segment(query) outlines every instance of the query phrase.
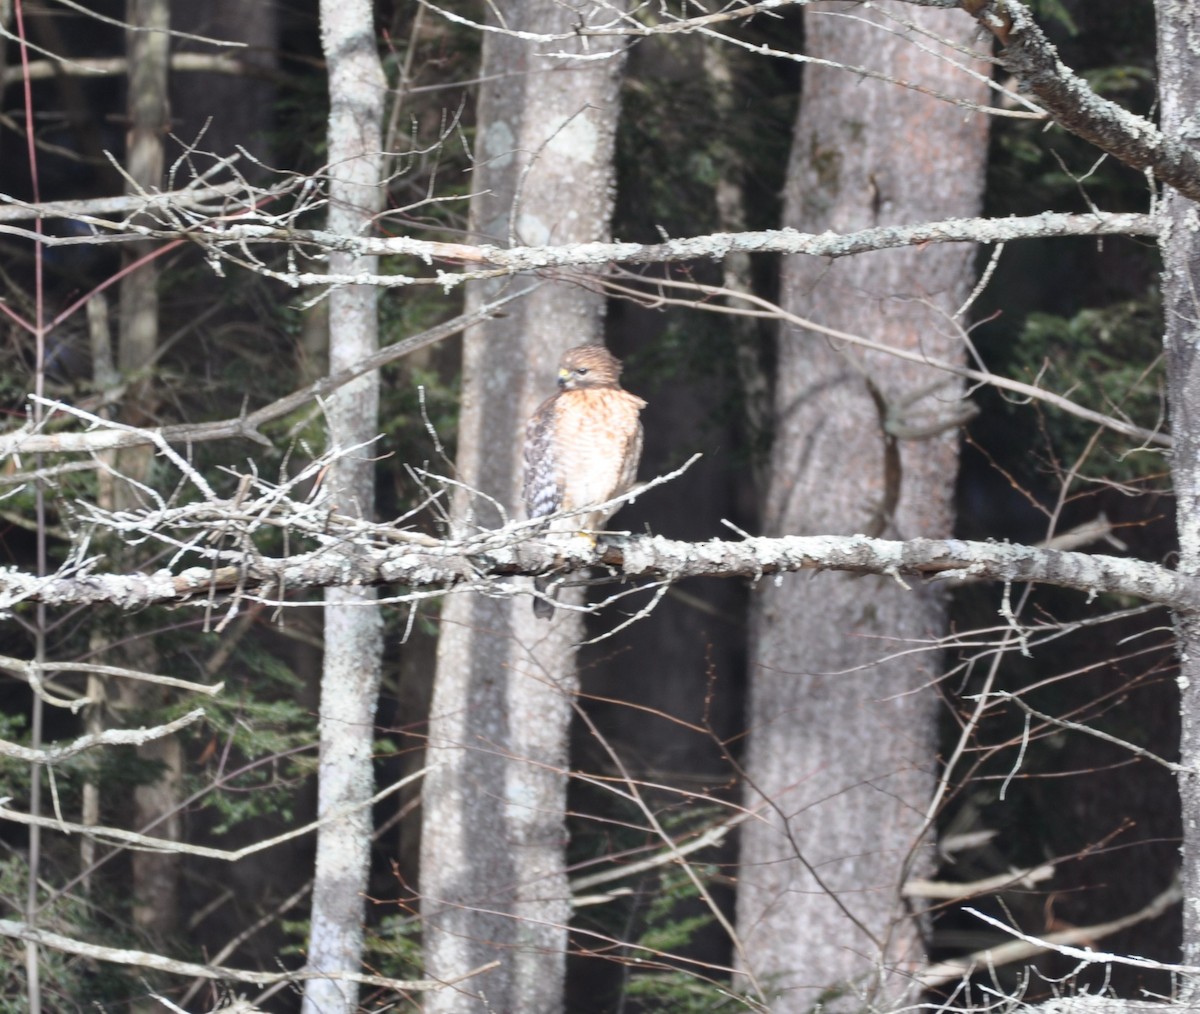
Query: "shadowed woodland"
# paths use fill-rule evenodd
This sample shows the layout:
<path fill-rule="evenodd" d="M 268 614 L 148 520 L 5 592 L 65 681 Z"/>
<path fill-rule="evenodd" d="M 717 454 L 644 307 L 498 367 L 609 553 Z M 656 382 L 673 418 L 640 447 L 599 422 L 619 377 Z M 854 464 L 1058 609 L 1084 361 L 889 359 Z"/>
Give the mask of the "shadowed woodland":
<path fill-rule="evenodd" d="M 1199 756 L 1200 464 L 1196 305 L 1200 14 L 1165 0 L 1090 5 L 1082 0 L 648 0 L 212 0 L 0 0 L 0 392 L 7 420 L 0 429 L 0 1012 L 358 1012 L 1004 1011 L 1036 1005 L 1189 1007 L 1200 972 Z M 526 420 L 554 388 L 562 352 L 599 341 L 624 363 L 621 384 L 646 402 L 640 479 L 600 538 L 564 540 L 527 518 L 520 491 Z M 549 621 L 530 608 L 545 587 L 557 602 Z"/>

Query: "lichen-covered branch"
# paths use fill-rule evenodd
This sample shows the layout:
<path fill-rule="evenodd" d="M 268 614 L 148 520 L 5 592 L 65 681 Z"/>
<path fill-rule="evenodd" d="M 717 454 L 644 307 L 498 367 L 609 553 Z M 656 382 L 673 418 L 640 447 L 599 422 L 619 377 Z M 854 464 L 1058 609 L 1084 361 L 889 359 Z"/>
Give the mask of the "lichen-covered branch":
<path fill-rule="evenodd" d="M 344 277 L 314 272 L 283 271 L 247 262 L 243 265 L 293 286 L 362 283 L 391 287 L 433 283 L 447 288 L 474 278 L 576 267 L 592 267 L 615 263 L 639 264 L 721 259 L 732 253 L 782 253 L 838 258 L 871 251 L 945 242 L 999 243 L 1031 238 L 1116 235 L 1157 236 L 1157 227 L 1152 215 L 1130 213 L 1046 214 L 1000 219 L 953 219 L 937 222 L 870 228 L 844 234 L 829 232 L 811 234 L 789 229 L 714 234 L 666 240 L 662 243 L 598 242 L 506 248 L 495 246 L 437 242 L 402 236 L 339 236 L 324 232 L 258 222 L 216 223 L 191 229 L 189 237 L 218 251 L 258 244 L 287 244 L 316 251 L 337 251 L 376 256 L 408 255 L 432 264 L 440 261 L 470 266 L 473 270 L 455 271 L 438 270 L 429 276 L 398 274 Z M 175 236 L 169 229 L 154 233 L 164 239 Z"/>
<path fill-rule="evenodd" d="M 503 578 L 544 574 L 570 574 L 598 567 L 615 580 L 642 577 L 666 582 L 692 577 L 757 579 L 805 571 L 835 570 L 855 573 L 889 575 L 896 579 L 979 580 L 1045 583 L 1095 594 L 1112 592 L 1190 612 L 1200 608 L 1200 581 L 1159 565 L 1140 560 L 1003 543 L 922 539 L 892 541 L 861 536 L 792 536 L 688 543 L 655 536 L 605 536 L 595 548 L 585 538 L 563 543 L 537 534 L 527 522 L 459 541 L 438 541 L 425 536 L 377 527 L 375 545 L 349 552 L 335 525 L 329 528 L 329 545 L 285 558 L 247 557 L 240 562 L 159 570 L 150 574 L 105 574 L 91 561 L 42 579 L 11 567 L 0 571 L 0 608 L 9 609 L 26 600 L 56 605 L 107 603 L 129 608 L 206 599 L 209 594 L 239 592 L 256 600 L 281 601 L 293 590 L 357 585 L 399 585 L 417 596 L 463 588 L 504 596 L 519 592 Z M 206 551 L 233 561 L 235 551 Z"/>
<path fill-rule="evenodd" d="M 140 745 L 172 734 L 192 724 L 205 716 L 203 708 L 196 708 L 172 722 L 150 728 L 132 729 L 107 729 L 98 733 L 80 736 L 70 743 L 43 749 L 31 748 L 0 740 L 0 756 L 25 762 L 49 765 L 60 763 L 88 750 L 101 746 L 124 745 Z"/>
<path fill-rule="evenodd" d="M 1133 168 L 1152 171 L 1157 178 L 1193 200 L 1200 200 L 1200 152 L 1182 139 L 1163 132 L 1152 122 L 1095 93 L 1085 81 L 1062 63 L 1056 51 L 1034 19 L 1027 6 L 1015 0 L 905 0 L 916 6 L 959 6 L 972 15 L 999 40 L 1003 47 L 997 57 L 999 63 L 1015 76 L 1023 90 L 1033 95 L 1058 124 Z"/>

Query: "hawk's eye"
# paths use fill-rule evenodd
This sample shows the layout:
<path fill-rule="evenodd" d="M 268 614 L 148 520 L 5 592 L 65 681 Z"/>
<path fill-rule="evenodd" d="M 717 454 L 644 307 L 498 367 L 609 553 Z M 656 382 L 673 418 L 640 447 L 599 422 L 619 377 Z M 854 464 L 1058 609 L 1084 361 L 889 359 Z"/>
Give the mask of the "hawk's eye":
<path fill-rule="evenodd" d="M 584 367 L 578 367 L 575 372 L 580 376 L 584 376 L 589 372 L 588 368 Z"/>

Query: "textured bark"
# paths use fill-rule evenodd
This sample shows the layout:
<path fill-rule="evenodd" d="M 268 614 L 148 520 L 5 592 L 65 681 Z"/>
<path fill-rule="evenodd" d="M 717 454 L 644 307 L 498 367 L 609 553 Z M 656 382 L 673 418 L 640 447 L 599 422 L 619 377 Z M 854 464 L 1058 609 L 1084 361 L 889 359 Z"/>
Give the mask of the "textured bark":
<path fill-rule="evenodd" d="M 161 186 L 164 162 L 163 142 L 170 123 L 167 97 L 169 0 L 128 0 L 126 18 L 135 29 L 128 33 L 127 49 L 130 68 L 128 91 L 129 129 L 126 148 L 127 193 L 154 191 Z M 122 373 L 139 377 L 128 402 L 135 407 L 144 406 L 142 419 L 127 419 L 136 423 L 153 416 L 152 386 L 146 376 L 138 376 L 150 362 L 158 340 L 157 263 L 145 264 L 123 280 L 120 292 L 120 338 L 118 365 Z M 156 243 L 133 243 L 125 257 L 129 263 L 154 250 Z"/>
<path fill-rule="evenodd" d="M 534 1014 L 562 1010 L 569 908 L 564 854 L 568 732 L 576 680 L 573 649 L 582 632 L 580 614 L 559 608 L 549 623 L 535 619 L 526 596 L 513 600 L 472 595 L 451 597 L 444 604 L 429 732 L 428 774 L 424 788 L 421 876 L 426 972 L 434 978 L 452 978 L 493 959 L 500 967 L 452 989 L 427 996 L 427 1012 L 489 1011 Z M 620 60 L 576 61 L 543 55 L 527 42 L 492 34 L 485 38 L 472 207 L 472 231 L 497 243 L 583 242 L 606 239 L 611 211 L 612 157 Z M 504 317 L 465 332 L 457 477 L 516 512 L 521 499 L 521 448 L 525 421 L 553 387 L 558 356 L 569 346 L 602 339 L 603 298 L 583 287 L 563 284 L 541 288 Z M 549 0 L 512 0 L 497 6 L 511 27 L 571 26 L 573 14 Z M 485 501 L 459 501 L 456 520 L 463 530 L 497 525 L 501 519 Z M 469 307 L 495 296 L 498 282 L 471 289 Z"/>
<path fill-rule="evenodd" d="M 169 0 L 128 0 L 125 17 L 131 26 L 126 43 L 130 69 L 127 102 L 129 121 L 125 168 L 129 178 L 127 193 L 150 192 L 161 187 L 164 161 L 164 138 L 169 125 L 168 96 Z M 140 425 L 156 417 L 157 400 L 148 368 L 159 342 L 158 264 L 152 260 L 125 277 L 120 286 L 120 321 L 117 366 L 130 387 L 119 411 L 123 422 Z M 176 929 L 179 913 L 179 857 L 163 853 L 135 852 L 131 859 L 134 924 L 160 942 Z M 161 764 L 161 773 L 155 782 L 137 786 L 134 792 L 135 827 L 150 830 L 168 840 L 179 840 L 183 830 L 179 807 L 182 773 L 182 753 L 179 741 L 173 737 L 138 748 L 139 757 Z M 147 483 L 154 455 L 150 447 L 128 448 L 117 454 L 116 470 L 136 483 Z M 121 680 L 114 689 L 124 709 L 152 709 L 165 703 L 157 688 Z M 123 652 L 123 661 L 132 667 L 154 672 L 158 667 L 152 641 L 136 638 Z M 117 510 L 138 506 L 143 495 L 134 483 L 117 482 L 112 490 Z M 137 242 L 126 253 L 126 264 L 152 251 L 157 243 Z M 147 1000 L 139 1008 L 148 1010 L 151 1005 Z"/>
<path fill-rule="evenodd" d="M 898 891 L 919 855 L 935 765 L 935 694 L 919 690 L 936 674 L 929 654 L 886 659 L 910 640 L 937 637 L 945 622 L 943 598 L 929 589 L 906 591 L 889 577 L 822 576 L 764 583 L 754 607 L 747 805 L 767 808 L 743 829 L 737 918 L 749 968 L 776 1013 L 808 1010 L 818 1000 L 886 1005 L 912 988 L 904 973 L 922 962 L 919 940 Z M 921 367 L 833 344 L 826 338 L 790 329 L 780 335 L 775 438 L 764 521 L 767 534 L 862 532 L 908 538 L 949 534 L 958 440 L 953 427 L 925 441 L 894 444 L 884 429 L 893 416 L 928 419 L 952 409 L 957 386 L 926 390 L 935 377 Z M 987 139 L 984 117 L 929 97 L 826 67 L 807 68 L 786 193 L 785 224 L 808 231 L 845 231 L 977 213 Z M 875 253 L 832 264 L 794 257 L 784 262 L 784 308 L 828 326 L 871 335 L 891 345 L 958 361 L 962 351 L 940 313 L 954 313 L 970 289 L 973 246 L 945 246 Z M 859 4 L 816 4 L 806 15 L 806 52 L 831 61 L 864 64 L 972 101 L 984 101 L 984 88 L 895 33 L 870 29 L 862 20 L 879 18 Z M 961 16 L 885 5 L 940 35 L 968 42 L 974 29 Z"/>
<path fill-rule="evenodd" d="M 1174 445 L 1171 461 L 1177 508 L 1177 524 L 1180 546 L 1179 570 L 1192 576 L 1200 572 L 1200 317 L 1197 312 L 1197 291 L 1200 284 L 1200 206 L 1168 188 L 1162 197 L 1160 247 L 1165 265 L 1162 281 L 1168 390 Z M 1173 0 L 1157 0 L 1159 92 L 1163 130 L 1195 149 L 1200 143 L 1200 126 L 1195 117 L 1200 104 L 1200 70 L 1195 55 L 1200 49 L 1200 13 L 1194 5 Z M 1179 778 L 1184 833 L 1183 854 L 1184 922 L 1183 962 L 1200 964 L 1200 777 L 1184 773 Z M 1200 610 L 1183 610 L 1175 612 L 1181 669 L 1179 680 L 1181 696 L 1181 765 L 1195 772 L 1200 764 Z M 1194 1003 L 1198 995 L 1194 984 L 1185 995 Z"/>
<path fill-rule="evenodd" d="M 114 364 L 113 347 L 107 298 L 102 292 L 90 297 L 87 308 L 93 381 L 96 390 L 106 392 L 116 387 L 120 378 Z M 99 674 L 89 674 L 87 681 L 87 698 L 91 702 L 84 711 L 85 726 L 89 734 L 97 735 L 103 733 L 106 720 L 102 704 L 107 694 L 107 678 Z M 115 464 L 113 452 L 107 452 L 97 456 L 108 467 L 97 472 L 95 502 L 101 509 L 116 510 L 115 479 L 112 469 Z M 102 802 L 99 781 L 89 773 L 82 786 L 81 823 L 92 827 L 100 823 Z M 97 843 L 92 836 L 82 836 L 80 844 L 80 857 L 84 889 L 91 891 L 91 869 L 97 855 Z M 93 657 L 101 658 L 108 644 L 109 634 L 98 625 L 89 633 L 89 647 Z"/>
<path fill-rule="evenodd" d="M 448 287 L 495 274 L 492 265 L 512 274 L 555 267 L 604 266 L 611 262 L 646 264 L 722 258 L 749 253 L 799 253 L 822 257 L 846 257 L 869 251 L 935 243 L 999 242 L 1060 236 L 1156 235 L 1157 228 L 1152 214 L 1095 212 L 1080 214 L 1046 212 L 1022 218 L 960 219 L 870 227 L 844 234 L 831 231 L 813 235 L 792 229 L 717 233 L 671 239 L 660 243 L 610 242 L 565 243 L 556 237 L 544 245 L 501 247 L 490 241 L 474 244 L 433 241 L 410 236 L 340 237 L 317 230 L 221 222 L 210 226 L 200 225 L 189 231 L 189 238 L 219 247 L 248 244 L 294 244 L 382 255 L 409 255 L 435 266 L 428 274 L 387 273 L 371 276 L 370 283 L 387 287 L 406 287 L 435 278 L 438 285 Z M 63 202 L 49 205 L 46 217 L 69 217 L 109 207 L 98 202 Z M 264 269 L 261 273 L 298 285 L 320 284 L 327 276 L 306 272 L 276 273 Z M 0 208 L 0 222 L 30 218 L 28 211 Z M 448 272 L 441 262 L 463 264 L 481 271 Z M 160 238 L 174 238 L 179 230 L 165 227 L 151 233 Z M 186 196 L 178 199 L 186 207 Z"/>
<path fill-rule="evenodd" d="M 385 82 L 375 38 L 372 4 L 367 0 L 321 0 L 321 41 L 329 69 L 330 115 L 328 127 L 329 231 L 349 235 L 365 234 L 383 205 L 381 135 Z M 324 654 L 319 711 L 318 815 L 341 810 L 369 799 L 373 792 L 372 746 L 382 659 L 382 618 L 372 590 L 351 587 L 326 592 Z M 307 969 L 316 972 L 359 972 L 363 940 L 363 897 L 366 890 L 371 837 L 371 810 L 360 806 L 352 815 L 323 824 L 318 833 Z M 331 373 L 349 367 L 376 351 L 378 344 L 377 290 L 368 285 L 335 288 L 329 296 L 329 368 Z M 375 438 L 378 426 L 379 374 L 371 372 L 340 389 L 328 405 L 330 443 L 346 448 Z M 374 509 L 374 463 L 369 449 L 339 458 L 327 478 L 343 513 L 370 518 Z M 316 979 L 305 985 L 304 1014 L 348 1014 L 357 1008 L 358 985 L 352 982 Z M 351 274 L 375 269 L 374 258 L 338 252 L 330 257 L 331 271 Z"/>
<path fill-rule="evenodd" d="M 489 579 L 580 571 L 598 565 L 617 581 L 623 576 L 675 580 L 690 577 L 737 577 L 754 579 L 809 570 L 882 575 L 890 579 L 933 575 L 951 579 L 1046 583 L 1091 594 L 1108 591 L 1184 610 L 1200 608 L 1200 580 L 1143 560 L 1004 543 L 917 539 L 902 542 L 867 538 L 861 535 L 758 538 L 730 541 L 683 542 L 656 537 L 611 537 L 594 548 L 530 537 L 526 534 L 500 534 L 463 543 L 427 541 L 390 549 L 325 550 L 274 561 L 259 558 L 243 566 L 187 568 L 177 575 L 163 569 L 153 574 L 112 575 L 87 571 L 40 580 L 34 575 L 0 571 L 0 610 L 30 600 L 58 606 L 107 602 L 129 609 L 157 603 L 205 602 L 209 593 L 247 591 L 270 603 L 282 591 L 388 583 L 409 586 L 420 592 L 464 585 L 501 595 Z M 228 522 L 214 514 L 211 530 L 228 531 Z M 343 545 L 352 543 L 356 533 L 346 530 Z"/>
<path fill-rule="evenodd" d="M 1096 94 L 1085 80 L 1065 66 L 1023 0 L 904 0 L 910 5 L 926 7 L 961 7 L 974 16 L 982 27 L 994 33 L 1003 46 L 997 61 L 1015 77 L 1021 89 L 1035 97 L 1056 123 L 1134 168 L 1152 170 L 1157 178 L 1194 200 L 1200 200 L 1200 155 L 1185 132 L 1178 132 L 1179 124 L 1162 119 L 1162 131 L 1149 120 L 1131 113 L 1117 103 Z M 1161 0 L 1156 9 L 1173 13 L 1176 3 Z"/>

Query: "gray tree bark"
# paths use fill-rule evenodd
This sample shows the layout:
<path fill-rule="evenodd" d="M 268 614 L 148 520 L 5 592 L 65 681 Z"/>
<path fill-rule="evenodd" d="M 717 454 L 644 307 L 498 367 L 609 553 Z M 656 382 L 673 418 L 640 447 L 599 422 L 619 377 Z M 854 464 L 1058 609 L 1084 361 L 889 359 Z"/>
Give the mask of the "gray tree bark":
<path fill-rule="evenodd" d="M 1200 283 L 1200 236 L 1196 230 L 1198 204 L 1165 186 L 1160 208 L 1161 230 L 1159 244 L 1164 264 L 1162 280 L 1168 389 L 1174 450 L 1171 458 L 1180 548 L 1178 571 L 1192 576 L 1200 572 L 1200 356 L 1200 315 L 1197 304 L 1197 288 Z M 1175 613 L 1180 661 L 1181 771 L 1179 778 L 1184 833 L 1182 868 L 1183 892 L 1183 963 L 1200 965 L 1200 839 L 1196 834 L 1200 813 L 1200 711 L 1200 612 L 1180 609 Z M 1162 129 L 1167 136 L 1195 151 L 1200 147 L 1200 126 L 1195 117 L 1200 104 L 1200 70 L 1195 55 L 1200 44 L 1200 12 L 1193 5 L 1165 0 L 1157 0 L 1159 93 Z M 1198 991 L 1193 980 L 1184 996 L 1195 1003 Z"/>
<path fill-rule="evenodd" d="M 371 808 L 362 805 L 374 792 L 372 749 L 382 658 L 382 616 L 373 589 L 353 588 L 326 591 L 323 667 L 319 711 L 318 815 L 349 811 L 318 830 L 307 969 L 317 972 L 358 972 L 363 939 L 363 897 L 366 890 L 371 839 Z M 329 69 L 330 115 L 328 128 L 329 230 L 346 235 L 364 235 L 384 205 L 381 134 L 385 88 L 370 0 L 322 0 L 320 7 L 322 45 Z M 331 373 L 350 367 L 378 348 L 377 288 L 351 285 L 333 289 L 329 297 L 329 368 Z M 341 388 L 328 404 L 330 442 L 343 450 L 373 439 L 378 433 L 379 373 L 372 372 Z M 373 514 L 375 490 L 372 450 L 360 447 L 338 460 L 327 478 L 340 511 L 367 518 Z M 347 981 L 315 979 L 306 983 L 303 1014 L 346 1014 L 357 1009 L 358 985 Z M 375 271 L 375 258 L 337 252 L 330 257 L 330 270 L 336 273 Z"/>
<path fill-rule="evenodd" d="M 573 655 L 583 630 L 580 614 L 560 607 L 549 622 L 534 618 L 529 600 L 453 594 L 443 605 L 424 791 L 420 882 L 427 975 L 451 979 L 494 959 L 498 968 L 425 999 L 427 1012 L 551 1012 L 562 1010 L 570 903 L 564 867 L 568 732 L 577 684 Z M 582 61 L 547 55 L 519 39 L 489 33 L 484 44 L 471 216 L 473 232 L 499 244 L 606 239 L 611 211 L 612 160 L 621 58 L 618 42 L 592 40 L 587 52 L 612 51 L 610 59 Z M 541 400 L 553 392 L 558 358 L 567 347 L 603 338 L 604 300 L 581 285 L 561 283 L 543 287 L 506 315 L 465 332 L 457 478 L 494 498 L 512 514 L 520 512 L 524 424 Z M 495 5 L 508 27 L 567 31 L 579 16 L 548 0 L 513 0 Z M 501 516 L 481 498 L 458 502 L 455 523 L 462 529 L 497 526 Z M 468 294 L 469 308 L 494 297 L 498 283 L 476 284 Z M 583 52 L 579 46 L 555 46 L 557 52 Z M 580 602 L 577 593 L 559 601 Z"/>
<path fill-rule="evenodd" d="M 169 126 L 168 79 L 170 0 L 128 0 L 126 7 L 129 71 L 127 104 L 129 123 L 126 146 L 127 193 L 154 191 L 161 187 L 164 169 L 164 139 Z M 121 421 L 141 426 L 156 419 L 158 402 L 149 368 L 159 340 L 159 266 L 152 259 L 127 275 L 120 284 L 118 369 L 130 385 L 120 410 Z M 175 930 L 180 912 L 178 893 L 180 858 L 166 853 L 134 852 L 131 861 L 134 923 L 160 942 Z M 177 738 L 169 737 L 138 748 L 139 756 L 162 764 L 159 778 L 134 789 L 135 824 L 170 840 L 179 840 L 183 830 L 179 812 L 182 772 L 182 748 Z M 147 483 L 154 456 L 149 448 L 128 448 L 117 454 L 116 466 L 119 474 L 135 482 L 118 481 L 113 489 L 115 507 L 123 510 L 140 504 L 143 494 L 134 483 Z M 152 709 L 164 703 L 157 687 L 132 681 L 118 681 L 113 690 L 125 709 Z M 156 653 L 149 639 L 135 639 L 123 652 L 125 662 L 134 668 L 156 672 Z M 148 241 L 132 243 L 124 261 L 128 264 L 152 252 L 158 244 Z M 147 1000 L 138 1009 L 150 1009 Z"/>
<path fill-rule="evenodd" d="M 919 855 L 934 778 L 936 696 L 926 685 L 937 673 L 936 655 L 899 655 L 914 640 L 939 636 L 946 622 L 943 598 L 926 587 L 907 590 L 891 578 L 831 575 L 763 583 L 753 609 L 747 805 L 762 812 L 742 830 L 737 919 L 749 974 L 768 994 L 772 1012 L 806 1011 L 819 1001 L 887 1005 L 912 988 L 904 974 L 923 960 L 918 935 L 899 895 L 899 885 Z M 824 337 L 788 328 L 779 335 L 775 436 L 764 518 L 765 534 L 861 533 L 903 538 L 949 534 L 958 437 L 954 427 L 921 442 L 897 442 L 886 426 L 952 410 L 958 384 L 928 389 L 938 379 L 920 366 L 837 345 Z M 809 231 L 844 231 L 978 213 L 987 140 L 985 117 L 921 94 L 828 67 L 807 66 L 786 191 L 785 225 Z M 969 292 L 974 246 L 946 244 L 934 249 L 876 252 L 831 263 L 793 256 L 783 263 L 783 307 L 832 328 L 869 334 L 887 344 L 957 361 L 963 353 L 948 321 Z M 861 4 L 822 3 L 806 9 L 806 51 L 825 60 L 873 66 L 896 77 L 977 102 L 986 102 L 984 86 L 936 58 Z M 976 28 L 956 12 L 916 11 L 886 4 L 940 36 L 968 43 Z"/>

